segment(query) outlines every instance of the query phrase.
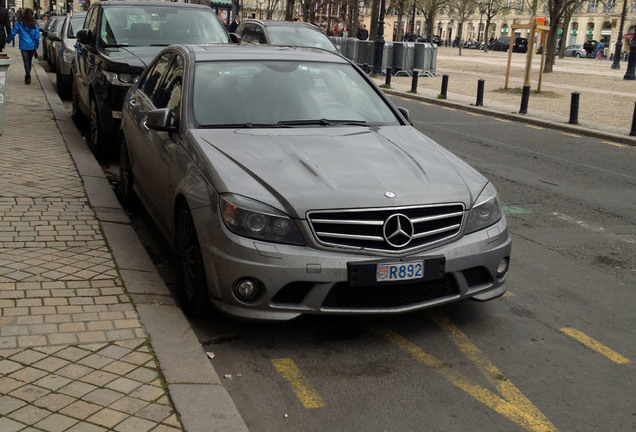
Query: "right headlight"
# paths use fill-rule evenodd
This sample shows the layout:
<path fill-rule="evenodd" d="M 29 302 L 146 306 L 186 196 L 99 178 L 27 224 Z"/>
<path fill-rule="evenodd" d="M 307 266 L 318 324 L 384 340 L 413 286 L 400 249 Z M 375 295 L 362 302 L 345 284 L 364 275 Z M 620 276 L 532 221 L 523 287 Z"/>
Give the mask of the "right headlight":
<path fill-rule="evenodd" d="M 295 223 L 290 217 L 274 208 L 257 201 L 237 195 L 225 194 L 219 198 L 221 215 L 225 226 L 231 231 L 238 235 L 264 241 L 297 245 L 305 245 L 304 241 Z"/>
<path fill-rule="evenodd" d="M 136 83 L 140 77 L 138 76 L 125 73 L 119 73 L 104 71 L 104 75 L 109 82 L 114 85 L 125 86 L 129 86 Z"/>
<path fill-rule="evenodd" d="M 465 232 L 466 234 L 480 230 L 494 224 L 502 218 L 502 207 L 496 189 L 491 183 L 487 183 L 469 212 L 467 225 Z"/>

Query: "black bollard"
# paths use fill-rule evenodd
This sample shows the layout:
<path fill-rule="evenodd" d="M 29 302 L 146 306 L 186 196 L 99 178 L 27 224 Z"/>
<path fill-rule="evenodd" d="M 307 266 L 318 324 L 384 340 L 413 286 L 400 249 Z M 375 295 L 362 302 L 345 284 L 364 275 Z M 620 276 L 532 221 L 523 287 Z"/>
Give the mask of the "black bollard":
<path fill-rule="evenodd" d="M 484 86 L 485 81 L 484 79 L 480 79 L 479 78 L 478 83 L 476 106 L 483 106 L 483 102 Z"/>
<path fill-rule="evenodd" d="M 579 102 L 580 93 L 576 92 L 572 92 L 571 95 L 570 118 L 568 123 L 571 124 L 579 124 L 578 120 Z"/>
<path fill-rule="evenodd" d="M 449 76 L 445 74 L 443 75 L 442 76 L 441 98 L 443 99 L 447 99 L 447 95 L 448 83 Z"/>
<path fill-rule="evenodd" d="M 528 85 L 524 85 L 523 87 L 521 103 L 521 107 L 519 113 L 522 114 L 527 114 L 528 103 L 529 99 L 530 91 L 530 86 Z"/>
<path fill-rule="evenodd" d="M 630 136 L 636 136 L 636 102 L 635 104 L 635 108 L 633 116 L 632 125 L 630 133 Z"/>
<path fill-rule="evenodd" d="M 369 74 L 370 70 L 370 68 L 368 64 L 366 63 L 364 63 L 362 67 L 363 71 L 368 74 Z"/>
<path fill-rule="evenodd" d="M 411 89 L 411 93 L 417 93 L 418 78 L 418 74 L 415 70 L 413 73 L 412 80 Z"/>
<path fill-rule="evenodd" d="M 387 67 L 386 72 L 386 77 L 385 82 L 386 86 L 390 87 L 391 83 L 392 69 L 391 67 Z"/>

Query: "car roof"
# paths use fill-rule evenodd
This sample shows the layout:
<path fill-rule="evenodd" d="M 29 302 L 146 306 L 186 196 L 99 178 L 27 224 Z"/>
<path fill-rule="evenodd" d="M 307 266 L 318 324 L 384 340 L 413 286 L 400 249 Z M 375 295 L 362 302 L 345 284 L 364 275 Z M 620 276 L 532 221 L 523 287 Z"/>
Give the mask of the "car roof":
<path fill-rule="evenodd" d="M 244 60 L 287 61 L 309 61 L 337 63 L 346 64 L 350 62 L 339 54 L 329 51 L 316 48 L 267 45 L 245 45 L 223 44 L 206 44 L 202 45 L 177 45 L 195 54 L 196 61 L 221 61 Z"/>
<path fill-rule="evenodd" d="M 101 1 L 92 1 L 90 5 L 93 7 L 97 5 L 104 7 L 119 7 L 146 6 L 150 5 L 153 6 L 162 7 L 185 8 L 183 7 L 195 8 L 210 9 L 209 6 L 199 4 L 167 1 L 125 1 L 121 0 L 111 1 Z"/>
<path fill-rule="evenodd" d="M 304 27 L 316 30 L 321 31 L 319 27 L 315 26 L 315 25 L 300 21 L 292 21 L 270 20 L 248 19 L 244 19 L 246 20 L 242 20 L 242 23 L 259 23 L 266 27 L 273 26 L 293 26 Z"/>

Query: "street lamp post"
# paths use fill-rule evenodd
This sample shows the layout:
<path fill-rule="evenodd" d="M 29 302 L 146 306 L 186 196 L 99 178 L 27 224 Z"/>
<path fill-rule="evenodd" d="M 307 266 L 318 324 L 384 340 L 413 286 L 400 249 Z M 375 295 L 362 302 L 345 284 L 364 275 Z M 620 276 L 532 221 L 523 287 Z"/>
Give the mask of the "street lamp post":
<path fill-rule="evenodd" d="M 616 70 L 620 69 L 620 59 L 622 47 L 622 43 L 624 24 L 626 13 L 627 0 L 623 0 L 623 6 L 620 25 L 619 29 L 618 40 L 616 44 L 616 47 L 613 62 L 610 68 Z"/>
<path fill-rule="evenodd" d="M 415 28 L 416 10 L 416 1 L 414 0 L 413 4 L 412 13 L 412 22 L 411 33 L 415 34 Z"/>
<path fill-rule="evenodd" d="M 374 51 L 373 72 L 376 75 L 381 75 L 382 57 L 385 43 L 384 36 L 384 26 L 385 4 L 385 0 L 381 0 L 380 12 L 378 24 L 377 34 L 374 47 Z"/>

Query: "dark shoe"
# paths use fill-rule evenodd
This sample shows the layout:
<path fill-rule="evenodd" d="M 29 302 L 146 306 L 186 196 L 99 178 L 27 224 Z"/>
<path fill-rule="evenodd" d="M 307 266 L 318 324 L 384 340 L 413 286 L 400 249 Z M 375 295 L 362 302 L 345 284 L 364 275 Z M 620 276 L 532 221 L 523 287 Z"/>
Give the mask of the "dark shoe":
<path fill-rule="evenodd" d="M 31 79 L 29 78 L 25 78 L 25 84 L 29 85 L 31 83 Z"/>

